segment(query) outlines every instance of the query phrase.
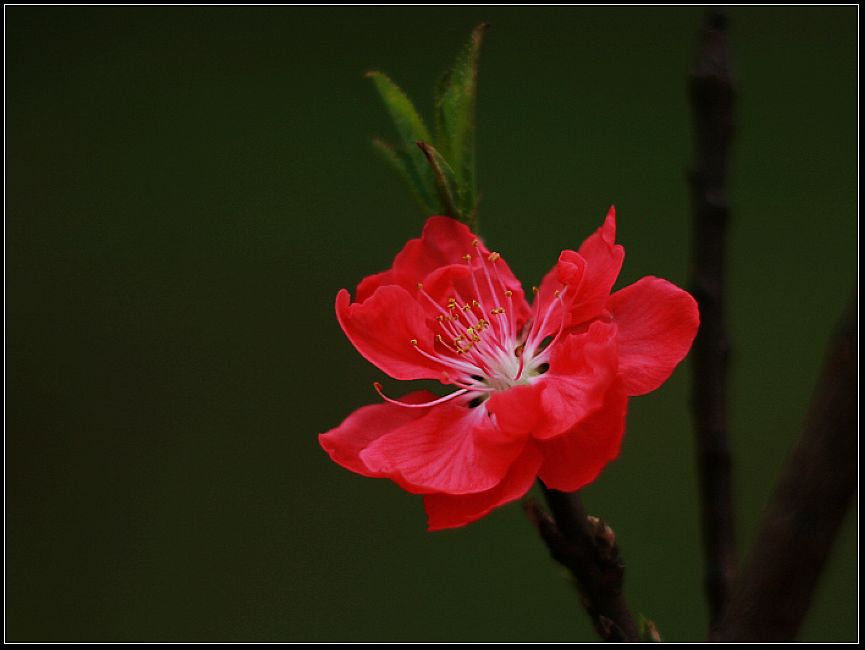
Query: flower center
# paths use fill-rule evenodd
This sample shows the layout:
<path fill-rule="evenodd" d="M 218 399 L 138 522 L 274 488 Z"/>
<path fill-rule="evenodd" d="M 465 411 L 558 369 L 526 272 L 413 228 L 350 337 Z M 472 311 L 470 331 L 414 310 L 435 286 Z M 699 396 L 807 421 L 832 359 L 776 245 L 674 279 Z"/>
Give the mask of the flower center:
<path fill-rule="evenodd" d="M 550 353 L 564 326 L 562 298 L 566 290 L 555 290 L 547 305 L 543 305 L 536 287 L 532 316 L 523 326 L 519 326 L 513 290 L 504 283 L 496 265 L 501 258 L 499 253 L 482 250 L 479 240 L 474 240 L 475 254 L 467 253 L 463 259 L 469 270 L 472 295 L 462 296 L 456 288 L 442 305 L 418 283 L 417 288 L 421 299 L 429 303 L 435 311 L 435 343 L 431 352 L 422 348 L 416 338 L 410 341 L 417 352 L 444 367 L 444 381 L 460 388 L 456 392 L 430 403 L 410 406 L 429 406 L 463 395 L 470 402 L 477 404 L 487 398 L 491 393 L 530 383 L 548 369 Z M 555 330 L 551 330 L 555 311 L 559 312 Z"/>

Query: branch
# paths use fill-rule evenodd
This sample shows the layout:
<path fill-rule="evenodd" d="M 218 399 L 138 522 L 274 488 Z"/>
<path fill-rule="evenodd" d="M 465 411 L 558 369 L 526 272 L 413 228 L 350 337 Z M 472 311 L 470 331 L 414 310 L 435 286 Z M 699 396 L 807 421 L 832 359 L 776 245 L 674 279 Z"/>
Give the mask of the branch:
<path fill-rule="evenodd" d="M 857 327 L 856 298 L 855 294 L 828 350 L 821 376 L 811 403 L 803 434 L 787 462 L 773 496 L 762 518 L 753 548 L 722 623 L 716 634 L 716 640 L 731 642 L 792 641 L 809 607 L 812 594 L 856 488 L 857 480 Z"/>
<path fill-rule="evenodd" d="M 599 519 L 586 515 L 578 492 L 565 493 L 550 489 L 540 483 L 553 517 L 543 511 L 537 503 L 529 501 L 526 505 L 526 513 L 537 528 L 554 559 L 570 571 L 581 593 L 584 606 L 592 619 L 596 631 L 606 641 L 637 642 L 639 638 L 635 624 L 622 593 L 623 566 L 613 530 Z"/>
<path fill-rule="evenodd" d="M 734 94 L 726 34 L 726 17 L 716 12 L 710 12 L 702 29 L 695 70 L 689 79 L 689 92 L 695 123 L 696 146 L 694 166 L 690 174 L 693 208 L 694 250 L 692 262 L 693 292 L 698 302 L 701 316 L 701 326 L 693 347 L 693 386 L 692 403 L 694 412 L 706 588 L 712 625 L 716 624 L 735 576 L 736 560 L 731 480 L 731 457 L 727 434 L 727 377 L 729 345 L 724 316 L 726 239 L 729 210 L 727 194 L 727 160 L 733 129 Z"/>

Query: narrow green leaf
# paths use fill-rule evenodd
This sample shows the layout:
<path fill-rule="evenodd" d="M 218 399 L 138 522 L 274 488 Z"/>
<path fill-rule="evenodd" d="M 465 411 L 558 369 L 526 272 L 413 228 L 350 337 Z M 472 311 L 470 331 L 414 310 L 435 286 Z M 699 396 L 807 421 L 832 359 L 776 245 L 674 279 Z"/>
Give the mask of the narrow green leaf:
<path fill-rule="evenodd" d="M 394 169 L 407 186 L 421 207 L 425 214 L 434 214 L 437 210 L 437 202 L 436 197 L 429 194 L 426 189 L 424 181 L 417 176 L 417 171 L 406 153 L 398 149 L 391 144 L 375 137 L 372 142 L 374 148 L 381 158 Z"/>
<path fill-rule="evenodd" d="M 476 195 L 475 162 L 475 114 L 478 64 L 480 49 L 488 24 L 483 22 L 473 32 L 467 46 L 457 59 L 452 69 L 441 78 L 437 87 L 435 100 L 436 116 L 436 144 L 440 147 L 441 155 L 452 164 L 458 188 L 458 200 L 461 211 L 467 215 L 475 209 Z"/>
<path fill-rule="evenodd" d="M 408 159 L 412 182 L 417 183 L 417 192 L 422 196 L 432 196 L 435 192 L 433 178 L 424 156 L 414 144 L 418 141 L 430 141 L 430 134 L 423 120 L 406 94 L 386 75 L 377 71 L 371 71 L 366 74 L 373 82 L 397 130 L 403 150 Z"/>
<path fill-rule="evenodd" d="M 418 141 L 417 146 L 425 157 L 432 171 L 439 200 L 443 210 L 443 214 L 460 220 L 465 221 L 455 201 L 456 193 L 456 181 L 453 170 L 450 166 L 433 146 L 423 141 Z"/>

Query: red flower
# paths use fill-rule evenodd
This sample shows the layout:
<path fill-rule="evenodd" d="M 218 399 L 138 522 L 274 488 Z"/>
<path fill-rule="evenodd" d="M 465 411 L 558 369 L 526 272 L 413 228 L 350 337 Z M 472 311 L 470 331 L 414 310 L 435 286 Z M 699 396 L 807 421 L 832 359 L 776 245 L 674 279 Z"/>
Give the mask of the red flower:
<path fill-rule="evenodd" d="M 353 304 L 345 288 L 336 295 L 336 316 L 349 339 L 365 358 L 396 380 L 436 379 L 457 389 L 442 398 L 423 390 L 360 408 L 318 440 L 335 462 L 364 476 L 389 478 L 410 493 L 422 494 L 431 530 L 459 526 L 480 518 L 498 506 L 524 496 L 538 476 L 548 487 L 571 492 L 594 480 L 606 464 L 617 456 L 624 431 L 628 397 L 648 393 L 661 385 L 687 353 L 700 323 L 696 303 L 688 293 L 663 279 L 647 277 L 610 295 L 624 258 L 624 249 L 615 243 L 615 210 L 611 207 L 604 224 L 575 251 L 563 250 L 555 267 L 546 275 L 530 306 L 519 283 L 499 253 L 489 251 L 465 226 L 449 217 L 430 217 L 420 238 L 409 241 L 387 271 L 367 277 L 358 286 Z"/>

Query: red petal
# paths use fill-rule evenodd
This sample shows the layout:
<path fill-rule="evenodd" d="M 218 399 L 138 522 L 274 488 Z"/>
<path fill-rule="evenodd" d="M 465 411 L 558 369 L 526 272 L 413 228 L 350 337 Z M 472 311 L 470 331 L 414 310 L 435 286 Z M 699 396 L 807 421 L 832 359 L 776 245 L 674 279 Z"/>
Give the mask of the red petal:
<path fill-rule="evenodd" d="M 542 456 L 534 444 L 528 444 L 502 481 L 492 489 L 473 494 L 461 495 L 435 494 L 424 496 L 424 504 L 428 517 L 428 527 L 430 531 L 462 526 L 482 517 L 497 507 L 520 498 L 532 487 L 542 460 Z"/>
<path fill-rule="evenodd" d="M 544 459 L 539 474 L 545 485 L 553 489 L 564 491 L 578 490 L 595 479 L 607 463 L 617 457 L 624 432 L 627 407 L 627 398 L 621 385 L 618 381 L 608 393 L 603 407 L 579 423 L 569 433 L 539 443 Z"/>
<path fill-rule="evenodd" d="M 380 286 L 366 301 L 351 303 L 349 293 L 344 289 L 339 292 L 336 299 L 336 312 L 339 323 L 348 338 L 365 358 L 393 378 L 405 380 L 431 378 L 439 380 L 442 376 L 442 367 L 415 350 L 411 340 L 417 340 L 419 346 L 429 352 L 434 342 L 424 311 L 406 290 L 396 285 Z"/>
<path fill-rule="evenodd" d="M 585 258 L 579 253 L 569 250 L 563 250 L 560 255 L 557 266 L 555 267 L 556 277 L 562 287 L 566 285 L 577 291 L 582 283 L 586 270 L 587 263 Z"/>
<path fill-rule="evenodd" d="M 572 250 L 563 250 L 554 266 L 547 273 L 542 280 L 536 300 L 540 299 L 546 305 L 554 296 L 555 290 L 563 290 L 567 284 L 568 295 L 577 296 L 585 273 L 586 261 L 579 253 Z"/>
<path fill-rule="evenodd" d="M 482 294 L 489 293 L 479 255 L 489 256 L 490 252 L 464 224 L 449 217 L 435 216 L 429 218 L 425 224 L 420 238 L 409 241 L 394 260 L 391 279 L 411 292 L 420 283 L 427 285 L 431 280 L 428 276 L 439 268 L 455 265 L 467 268 L 465 255 L 472 255 L 472 263 L 478 271 L 479 288 Z M 527 319 L 529 313 L 521 285 L 503 259 L 499 257 L 494 264 L 502 283 L 514 293 L 514 305 L 523 320 Z M 470 274 L 465 274 L 467 281 L 460 292 L 464 299 L 478 298 L 471 282 Z M 493 274 L 496 292 L 501 290 Z M 485 262 L 492 273 L 492 262 Z M 488 308 L 507 305 L 491 304 Z"/>
<path fill-rule="evenodd" d="M 369 298 L 375 291 L 378 287 L 389 284 L 393 284 L 393 274 L 391 269 L 383 272 L 368 276 L 359 283 L 356 290 L 355 301 L 362 302 Z"/>
<path fill-rule="evenodd" d="M 409 422 L 376 440 L 359 455 L 369 470 L 388 476 L 409 491 L 417 493 L 433 493 L 464 494 L 485 491 L 500 483 L 525 442 L 504 439 L 494 427 L 483 408 L 471 409 L 457 404 L 447 403 L 424 409 L 427 413 L 423 417 Z"/>
<path fill-rule="evenodd" d="M 413 287 L 435 269 L 447 265 L 461 263 L 465 254 L 475 254 L 475 249 L 472 244 L 477 238 L 465 225 L 453 218 L 440 216 L 433 216 L 426 221 L 420 238 L 410 240 L 396 257 L 393 264 L 394 280 L 405 287 Z"/>
<path fill-rule="evenodd" d="M 539 310 L 541 319 L 553 300 L 559 300 L 555 292 L 564 290 L 563 303 L 568 312 L 564 326 L 567 327 L 573 323 L 573 318 L 570 313 L 579 296 L 586 265 L 586 261 L 580 254 L 570 250 L 564 250 L 560 255 L 558 262 L 544 277 L 534 301 L 533 307 Z M 538 336 L 541 340 L 547 336 L 555 334 L 562 325 L 562 314 L 559 306 L 547 321 Z"/>
<path fill-rule="evenodd" d="M 370 471 L 359 457 L 360 452 L 375 440 L 407 423 L 425 416 L 424 409 L 402 407 L 387 403 L 361 407 L 348 416 L 339 426 L 319 436 L 319 443 L 330 456 L 333 461 L 349 470 L 368 477 L 378 477 L 383 475 Z M 437 398 L 434 394 L 428 391 L 415 391 L 403 397 L 401 401 L 412 403 L 422 403 Z"/>
<path fill-rule="evenodd" d="M 624 247 L 615 244 L 616 226 L 615 207 L 611 206 L 603 225 L 580 246 L 579 253 L 586 261 L 585 271 L 579 292 L 571 312 L 572 324 L 577 324 L 596 316 L 604 307 L 614 284 L 620 272 L 624 257 Z"/>
<path fill-rule="evenodd" d="M 665 280 L 650 276 L 622 289 L 611 296 L 609 307 L 618 326 L 619 372 L 624 382 L 627 395 L 640 395 L 653 391 L 666 381 L 680 361 L 687 355 L 699 325 L 699 314 L 696 302 L 690 294 Z"/>
<path fill-rule="evenodd" d="M 565 327 L 575 327 L 600 315 L 606 306 L 612 288 L 620 272 L 624 257 L 624 247 L 615 243 L 616 228 L 615 207 L 611 206 L 604 224 L 581 244 L 578 252 L 571 250 L 562 251 L 556 265 L 543 279 L 537 300 L 541 300 L 541 309 L 552 299 L 554 290 L 567 287 L 564 298 L 569 314 Z M 559 323 L 555 323 L 555 328 L 547 327 L 548 333 L 557 329 Z"/>
<path fill-rule="evenodd" d="M 538 424 L 543 418 L 543 410 L 541 404 L 541 395 L 544 389 L 544 382 L 539 380 L 531 384 L 515 386 L 506 390 L 494 392 L 486 404 L 487 410 L 494 416 L 497 426 L 505 433 L 513 436 L 528 435 L 537 428 Z"/>
<path fill-rule="evenodd" d="M 606 395 L 616 377 L 616 326 L 596 320 L 585 333 L 566 335 L 553 345 L 549 371 L 529 384 L 494 393 L 488 402 L 488 410 L 496 415 L 496 421 L 501 430 L 510 434 L 529 433 L 536 438 L 544 439 L 560 435 L 571 429 L 580 421 L 602 406 Z"/>

